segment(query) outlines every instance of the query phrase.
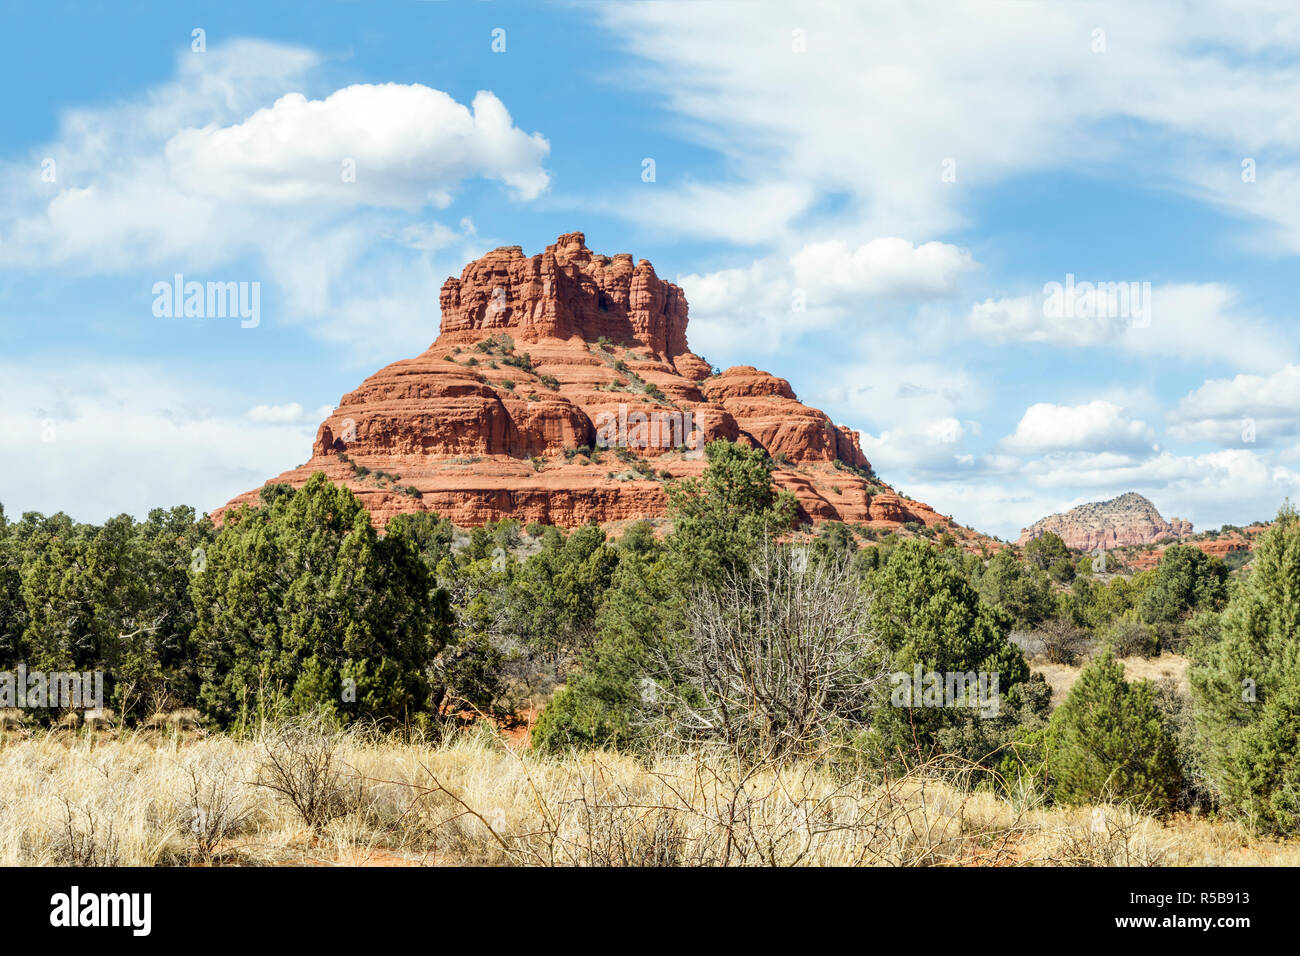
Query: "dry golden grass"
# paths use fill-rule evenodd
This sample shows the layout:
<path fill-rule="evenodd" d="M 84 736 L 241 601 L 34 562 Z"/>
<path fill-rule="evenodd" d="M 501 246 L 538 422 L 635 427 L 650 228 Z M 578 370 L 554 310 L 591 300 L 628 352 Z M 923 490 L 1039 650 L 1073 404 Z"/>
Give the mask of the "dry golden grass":
<path fill-rule="evenodd" d="M 1148 659 L 1134 656 L 1119 659 L 1124 668 L 1126 680 L 1132 681 L 1145 679 L 1158 683 L 1167 678 L 1175 681 L 1178 693 L 1186 695 L 1189 691 L 1187 674 L 1189 659 L 1177 654 L 1167 653 Z M 1058 706 L 1065 699 L 1086 663 L 1079 665 L 1057 664 L 1038 659 L 1031 662 L 1031 669 L 1042 674 L 1052 689 L 1052 707 Z"/>
<path fill-rule="evenodd" d="M 1300 844 L 1254 840 L 1233 825 L 1180 816 L 1164 822 L 1120 808 L 1044 808 L 1031 794 L 1011 801 L 984 791 L 971 792 L 923 773 L 875 785 L 812 761 L 743 773 L 718 756 L 665 756 L 646 764 L 609 752 L 554 759 L 516 751 L 488 733 L 462 734 L 444 743 L 404 743 L 352 734 L 331 743 L 335 776 L 325 775 L 325 809 L 310 826 L 286 797 L 269 788 L 268 751 L 276 740 L 143 734 L 116 739 L 64 733 L 0 741 L 0 865 L 316 864 L 325 865 L 1025 865 L 1300 864 Z"/>

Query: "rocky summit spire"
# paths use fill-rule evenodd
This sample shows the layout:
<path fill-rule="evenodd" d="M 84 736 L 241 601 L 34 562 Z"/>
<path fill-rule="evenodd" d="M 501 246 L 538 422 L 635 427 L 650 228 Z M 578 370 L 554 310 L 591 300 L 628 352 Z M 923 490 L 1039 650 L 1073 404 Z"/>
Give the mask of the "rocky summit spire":
<path fill-rule="evenodd" d="M 541 253 L 527 258 L 519 246 L 500 247 L 467 265 L 459 278 L 447 278 L 440 293 L 442 316 L 439 346 L 471 342 L 487 333 L 507 331 L 519 341 L 578 338 L 593 342 L 603 338 L 618 344 L 637 344 L 669 360 L 688 352 L 686 337 L 687 304 L 681 288 L 656 276 L 653 266 L 644 259 L 634 265 L 631 254 L 599 255 L 587 248 L 583 232 L 564 234 Z"/>

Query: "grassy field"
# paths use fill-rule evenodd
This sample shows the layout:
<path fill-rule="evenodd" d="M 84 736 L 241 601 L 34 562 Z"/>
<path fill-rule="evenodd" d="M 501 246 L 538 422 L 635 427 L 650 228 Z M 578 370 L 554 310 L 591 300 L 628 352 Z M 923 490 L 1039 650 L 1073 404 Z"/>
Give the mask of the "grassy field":
<path fill-rule="evenodd" d="M 1187 674 L 1189 659 L 1177 654 L 1168 653 L 1150 658 L 1134 656 L 1118 659 L 1124 668 L 1125 679 L 1129 681 L 1148 680 L 1157 683 L 1168 680 L 1173 682 L 1178 694 L 1185 696 L 1189 693 Z M 1058 664 L 1039 659 L 1030 661 L 1031 670 L 1042 673 L 1052 689 L 1052 706 L 1056 707 L 1063 701 L 1078 678 L 1086 661 L 1076 665 Z"/>
<path fill-rule="evenodd" d="M 520 750 L 493 732 L 465 732 L 441 742 L 411 743 L 357 733 L 331 738 L 302 727 L 266 731 L 252 739 L 152 731 L 118 737 L 65 731 L 0 741 L 0 863 L 7 865 L 616 865 L 1300 865 L 1300 844 L 1255 840 L 1232 824 L 1179 815 L 1162 821 L 1118 807 L 1046 808 L 1030 793 L 1012 801 L 956 785 L 962 782 L 922 771 L 880 784 L 813 760 L 741 773 L 720 754 L 665 756 L 645 763 L 612 752 L 549 759 Z"/>

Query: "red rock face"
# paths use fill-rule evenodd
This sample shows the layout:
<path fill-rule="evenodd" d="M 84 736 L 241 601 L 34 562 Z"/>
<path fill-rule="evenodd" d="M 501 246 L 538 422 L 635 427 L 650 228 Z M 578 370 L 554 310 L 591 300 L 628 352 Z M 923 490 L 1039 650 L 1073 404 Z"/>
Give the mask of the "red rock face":
<path fill-rule="evenodd" d="M 1215 536 L 1199 536 L 1190 540 L 1179 541 L 1175 543 L 1193 546 L 1212 556 L 1224 559 L 1234 552 L 1242 551 L 1249 552 L 1254 550 L 1258 536 L 1268 529 L 1268 524 L 1255 524 L 1239 530 L 1221 534 L 1214 532 L 1208 533 Z M 1134 549 L 1123 554 L 1124 563 L 1139 571 L 1156 567 L 1169 545 L 1163 545 L 1152 549 Z"/>
<path fill-rule="evenodd" d="M 1024 529 L 1017 543 L 1022 545 L 1045 532 L 1051 532 L 1060 536 L 1067 546 L 1087 551 L 1151 543 L 1162 539 L 1184 537 L 1192 533 L 1192 523 L 1176 517 L 1166 522 L 1151 502 L 1141 495 L 1129 492 L 1108 501 L 1084 504 L 1062 514 L 1049 516 Z"/>
<path fill-rule="evenodd" d="M 317 471 L 355 491 L 380 527 L 394 514 L 431 509 L 466 527 L 508 517 L 567 526 L 662 517 L 667 507 L 664 480 L 702 474 L 704 443 L 719 437 L 763 447 L 776 459 L 775 484 L 795 492 L 805 521 L 844 520 L 888 529 L 906 522 L 947 525 L 929 506 L 890 493 L 863 473 L 871 469 L 855 433 L 799 402 L 789 382 L 749 366 L 735 367 L 718 374 L 686 344 L 687 304 L 680 288 L 657 277 L 649 262 L 592 254 L 581 233 L 572 233 L 530 258 L 516 246 L 494 250 L 443 283 L 441 334 L 424 354 L 383 367 L 345 397 L 318 430 L 310 461 L 271 480 L 299 486 Z M 252 490 L 227 504 L 258 503 Z M 605 446 L 591 457 L 576 452 Z"/>
<path fill-rule="evenodd" d="M 646 259 L 634 265 L 629 253 L 611 257 L 593 254 L 586 246 L 582 232 L 563 235 L 540 255 L 525 257 L 520 246 L 502 247 L 467 265 L 460 278 L 448 278 L 439 296 L 443 315 L 440 344 L 471 344 L 499 330 L 530 341 L 550 338 L 595 341 L 602 337 L 621 344 L 635 343 L 671 361 L 678 356 L 690 356 L 686 341 L 687 303 L 680 287 L 659 279 Z M 687 371 L 708 374 L 696 361 Z"/>

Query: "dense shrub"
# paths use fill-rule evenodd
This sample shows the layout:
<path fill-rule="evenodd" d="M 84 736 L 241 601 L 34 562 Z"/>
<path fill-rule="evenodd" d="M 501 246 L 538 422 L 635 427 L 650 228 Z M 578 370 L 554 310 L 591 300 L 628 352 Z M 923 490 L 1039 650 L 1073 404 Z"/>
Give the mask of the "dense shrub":
<path fill-rule="evenodd" d="M 1162 648 L 1178 649 L 1183 646 L 1186 635 L 1184 625 L 1190 616 L 1200 610 L 1218 611 L 1224 607 L 1228 596 L 1228 569 L 1223 561 L 1189 545 L 1172 545 L 1164 551 L 1156 571 L 1148 580 L 1138 607 L 1141 618 L 1153 627 Z"/>
<path fill-rule="evenodd" d="M 1156 703 L 1154 686 L 1146 681 L 1131 684 L 1124 680 L 1122 666 L 1108 649 L 1085 667 L 1065 700 L 1053 714 L 1044 737 L 1048 783 L 1056 800 L 1070 804 L 1126 802 L 1159 812 L 1171 809 L 1181 790 L 1183 778 L 1177 762 L 1175 742 Z"/>
<path fill-rule="evenodd" d="M 1031 540 L 1024 546 L 1024 556 L 1029 565 L 1047 573 L 1052 579 L 1062 583 L 1069 583 L 1076 576 L 1075 564 L 1070 551 L 1061 538 L 1053 532 L 1046 532 Z"/>
<path fill-rule="evenodd" d="M 415 543 L 398 528 L 380 539 L 367 512 L 347 489 L 332 485 L 318 472 L 297 492 L 281 493 L 257 510 L 245 507 L 227 516 L 226 525 L 208 552 L 206 572 L 195 575 L 191 589 L 197 621 L 194 631 L 204 675 L 201 698 L 207 713 L 224 725 L 269 713 L 321 711 L 342 716 L 411 720 L 430 709 L 427 669 L 447 637 L 438 615 L 428 613 L 434 583 Z"/>
<path fill-rule="evenodd" d="M 998 552 L 989 562 L 978 580 L 979 595 L 989 604 L 1007 612 L 1018 627 L 1031 628 L 1051 616 L 1056 608 L 1048 575 L 1043 570 L 1021 563 L 1009 549 Z"/>
<path fill-rule="evenodd" d="M 657 542 L 648 524 L 639 524 L 628 531 L 618 545 L 619 560 L 598 615 L 598 636 L 595 645 L 582 655 L 582 666 L 552 698 L 533 728 L 532 741 L 539 749 L 551 752 L 600 746 L 638 746 L 646 742 L 646 729 L 634 720 L 642 702 L 642 679 L 651 671 L 653 651 L 666 649 L 679 640 L 685 626 L 687 596 L 691 590 L 680 563 L 663 543 Z"/>
<path fill-rule="evenodd" d="M 1125 616 L 1114 621 L 1101 632 L 1101 642 L 1109 648 L 1116 657 L 1130 657 L 1137 656 L 1149 658 L 1157 652 L 1159 645 L 1158 639 L 1152 627 L 1133 617 Z"/>
<path fill-rule="evenodd" d="M 65 515 L 25 514 L 17 524 L 0 523 L 0 667 L 11 669 L 20 662 L 35 671 L 102 671 L 107 702 L 126 715 L 192 702 L 199 687 L 197 656 L 192 634 L 195 617 L 188 593 L 191 575 L 205 566 L 214 528 L 206 517 L 197 521 L 193 509 L 180 507 L 169 510 L 154 509 L 142 524 L 123 514 L 98 526 L 75 523 Z"/>
<path fill-rule="evenodd" d="M 1031 676 L 1022 652 L 1008 640 L 1009 617 L 983 603 L 968 582 L 929 544 L 913 539 L 899 544 L 883 567 L 869 577 L 874 631 L 891 655 L 890 669 L 896 673 L 975 674 L 996 675 L 999 699 L 995 715 L 970 706 L 931 706 L 919 700 L 908 706 L 881 706 L 869 742 L 890 759 L 909 754 L 908 759 L 922 761 L 939 754 L 956 755 L 972 761 L 997 763 L 996 752 L 1009 740 L 1020 722 L 1036 722 L 1045 710 L 1051 693 L 1040 676 Z"/>

